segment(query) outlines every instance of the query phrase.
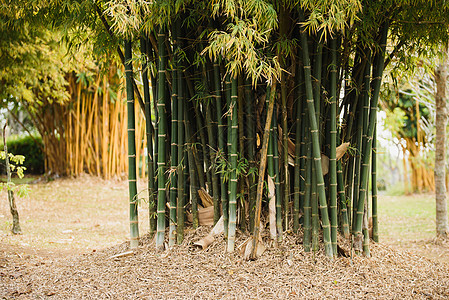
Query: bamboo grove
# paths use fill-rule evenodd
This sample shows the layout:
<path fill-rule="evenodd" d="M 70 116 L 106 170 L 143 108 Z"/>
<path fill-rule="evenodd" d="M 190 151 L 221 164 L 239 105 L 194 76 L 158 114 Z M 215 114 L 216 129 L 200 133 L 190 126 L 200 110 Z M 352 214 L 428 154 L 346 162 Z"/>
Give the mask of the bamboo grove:
<path fill-rule="evenodd" d="M 43 138 L 43 151 L 46 155 L 45 168 L 49 173 L 60 175 L 77 176 L 83 173 L 99 176 L 105 179 L 117 178 L 125 178 L 128 167 L 126 142 L 127 140 L 126 109 L 125 93 L 120 87 L 121 83 L 115 67 L 111 67 L 106 74 L 100 74 L 97 69 L 93 74 L 81 73 L 76 77 L 74 73 L 66 74 L 68 85 L 68 101 L 57 101 L 44 97 L 39 97 L 40 101 L 32 102 L 23 102 L 24 107 L 29 115 L 32 116 L 33 123 Z M 136 130 L 136 163 L 141 179 L 147 175 L 145 148 L 146 143 L 144 111 L 137 111 L 136 116 L 138 123 Z M 27 129 L 14 114 L 15 119 L 22 127 Z"/>
<path fill-rule="evenodd" d="M 138 228 L 135 150 L 135 100 L 145 113 L 146 121 L 150 233 L 155 235 L 156 247 L 163 247 L 167 238 L 169 247 L 183 241 L 187 213 L 192 215 L 192 227 L 199 226 L 198 211 L 204 204 L 198 194 L 199 189 L 205 191 L 213 198 L 215 223 L 222 217 L 228 252 L 234 251 L 237 231 L 252 233 L 256 244 L 265 225 L 269 227 L 270 237 L 278 243 L 291 232 L 301 238 L 305 251 L 318 251 L 322 240 L 326 256 L 337 256 L 338 235 L 352 240 L 355 252 L 369 256 L 369 237 L 368 217 L 373 216 L 373 240 L 378 242 L 376 176 L 376 117 L 382 78 L 385 67 L 406 43 L 398 42 L 401 32 L 408 32 L 398 18 L 414 17 L 412 3 L 399 4 L 391 1 L 274 1 L 254 0 L 246 1 L 217 0 L 213 1 L 117 1 L 95 4 L 95 10 L 107 32 L 121 40 L 118 50 L 125 67 L 128 110 L 129 194 L 131 248 L 138 245 L 139 232 Z M 390 54 L 386 49 L 388 39 L 398 45 Z M 424 37 L 426 28 L 421 28 L 420 34 Z"/>

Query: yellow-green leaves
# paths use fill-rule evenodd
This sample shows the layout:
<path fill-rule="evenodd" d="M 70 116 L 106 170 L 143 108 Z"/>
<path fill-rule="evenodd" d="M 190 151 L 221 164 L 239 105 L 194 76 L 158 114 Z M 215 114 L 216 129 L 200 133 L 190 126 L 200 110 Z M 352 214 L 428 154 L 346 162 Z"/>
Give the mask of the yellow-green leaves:
<path fill-rule="evenodd" d="M 23 178 L 24 174 L 24 170 L 26 170 L 26 168 L 22 166 L 25 159 L 26 158 L 22 155 L 13 155 L 12 153 L 8 153 L 8 155 L 10 162 L 10 167 L 12 172 L 16 172 L 16 173 L 19 178 Z M 5 161 L 6 157 L 5 151 L 0 151 L 0 159 Z"/>
<path fill-rule="evenodd" d="M 111 28 L 117 33 L 123 36 L 128 37 L 132 37 L 134 33 L 139 31 L 141 27 L 143 21 L 141 17 L 141 11 L 143 11 L 145 7 L 145 2 L 132 0 L 130 1 L 126 1 L 110 1 L 106 4 L 106 8 L 104 14 L 109 16 L 113 22 Z"/>
<path fill-rule="evenodd" d="M 215 31 L 211 33 L 209 45 L 204 49 L 203 54 L 209 54 L 211 60 L 217 60 L 221 58 L 225 59 L 228 63 L 227 64 L 228 71 L 231 75 L 236 76 L 244 70 L 252 80 L 254 85 L 260 78 L 265 78 L 270 81 L 273 77 L 278 78 L 280 73 L 280 68 L 276 57 L 269 57 L 264 52 L 264 47 L 268 40 L 270 31 L 260 31 L 257 23 L 253 20 L 240 20 L 228 25 L 226 32 L 222 31 Z"/>
<path fill-rule="evenodd" d="M 329 0 L 306 0 L 301 3 L 303 9 L 310 11 L 310 14 L 303 24 L 310 32 L 321 32 L 321 38 L 328 39 L 327 34 L 333 34 L 337 32 L 343 32 L 348 26 L 352 26 L 354 22 L 358 20 L 358 14 L 362 9 L 362 5 L 360 0 L 341 0 L 337 1 Z"/>
<path fill-rule="evenodd" d="M 259 30 L 263 31 L 276 29 L 278 26 L 277 12 L 271 4 L 264 0 L 214 0 L 212 3 L 212 8 L 213 16 L 223 15 L 232 20 L 245 19 L 250 19 L 259 25 Z"/>

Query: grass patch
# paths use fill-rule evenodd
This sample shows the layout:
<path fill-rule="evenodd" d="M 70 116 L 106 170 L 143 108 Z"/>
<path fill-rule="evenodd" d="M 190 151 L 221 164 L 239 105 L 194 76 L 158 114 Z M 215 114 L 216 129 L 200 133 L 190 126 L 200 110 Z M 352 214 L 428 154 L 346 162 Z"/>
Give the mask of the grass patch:
<path fill-rule="evenodd" d="M 36 176 L 26 176 L 22 178 L 14 177 L 11 178 L 12 182 L 17 185 L 24 184 L 28 184 L 38 179 L 40 177 Z M 6 176 L 1 176 L 0 179 L 1 182 L 6 183 L 7 181 L 7 180 Z"/>
<path fill-rule="evenodd" d="M 449 243 L 436 238 L 436 229 L 435 220 L 436 216 L 435 207 L 435 198 L 434 194 L 416 194 L 412 195 L 401 195 L 397 196 L 385 195 L 379 195 L 378 204 L 379 226 L 380 242 L 392 245 L 394 247 L 403 249 L 428 258 L 449 264 Z"/>
<path fill-rule="evenodd" d="M 421 194 L 423 195 L 397 196 L 391 196 L 383 195 L 379 197 L 378 210 L 380 226 L 379 233 L 381 237 L 391 241 L 427 239 L 432 239 L 435 235 L 435 200 L 433 194 Z"/>

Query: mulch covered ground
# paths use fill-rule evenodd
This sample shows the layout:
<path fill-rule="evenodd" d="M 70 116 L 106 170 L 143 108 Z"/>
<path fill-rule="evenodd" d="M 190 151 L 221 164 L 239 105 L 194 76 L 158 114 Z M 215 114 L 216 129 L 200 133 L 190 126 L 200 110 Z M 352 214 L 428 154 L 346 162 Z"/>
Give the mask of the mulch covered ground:
<path fill-rule="evenodd" d="M 211 228 L 202 227 L 188 234 L 183 244 L 165 252 L 156 252 L 149 239 L 142 238 L 142 244 L 132 255 L 116 258 L 111 256 L 129 251 L 127 243 L 92 253 L 51 258 L 32 255 L 22 255 L 0 248 L 0 297 L 11 299 L 145 299 L 289 299 L 304 297 L 311 299 L 338 298 L 343 299 L 357 298 L 370 299 L 449 299 L 449 265 L 439 263 L 382 245 L 371 245 L 371 258 L 359 257 L 339 257 L 331 261 L 321 253 L 305 253 L 294 236 L 288 236 L 277 248 L 271 247 L 256 261 L 244 261 L 237 250 L 234 254 L 225 254 L 225 240 L 220 236 L 207 250 L 202 250 L 191 244 L 207 233 Z M 244 240 L 240 236 L 235 245 L 240 245 Z"/>

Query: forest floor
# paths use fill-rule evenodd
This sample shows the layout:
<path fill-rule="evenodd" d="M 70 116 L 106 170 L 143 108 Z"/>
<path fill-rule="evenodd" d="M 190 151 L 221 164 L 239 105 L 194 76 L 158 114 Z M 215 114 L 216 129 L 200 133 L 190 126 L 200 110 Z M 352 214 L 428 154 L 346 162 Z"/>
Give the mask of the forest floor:
<path fill-rule="evenodd" d="M 195 248 L 192 243 L 207 234 L 210 228 L 206 227 L 188 231 L 183 244 L 165 252 L 156 252 L 152 243 L 144 236 L 138 249 L 129 255 L 117 258 L 112 256 L 128 251 L 127 181 L 105 181 L 94 177 L 82 176 L 77 179 L 61 179 L 31 184 L 29 198 L 17 199 L 23 235 L 14 236 L 10 233 L 11 219 L 5 193 L 0 193 L 0 299 L 83 298 L 107 299 L 147 298 L 154 299 L 281 299 L 305 296 L 309 298 L 434 299 L 449 299 L 449 243 L 434 238 L 434 208 L 431 195 L 393 196 L 381 195 L 379 199 L 379 216 L 381 243 L 371 245 L 371 258 L 359 257 L 339 257 L 331 261 L 321 253 L 304 253 L 299 239 L 289 234 L 278 247 L 270 247 L 257 261 L 244 261 L 238 252 L 229 255 L 224 252 L 225 241 L 220 237 L 206 250 Z M 141 234 L 148 231 L 148 211 L 142 207 L 139 212 Z M 240 233 L 235 244 L 240 245 L 246 238 Z M 139 181 L 139 190 L 144 190 L 145 184 Z"/>

